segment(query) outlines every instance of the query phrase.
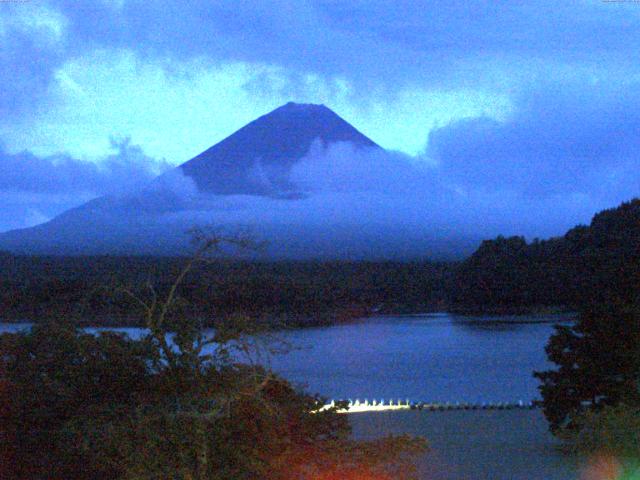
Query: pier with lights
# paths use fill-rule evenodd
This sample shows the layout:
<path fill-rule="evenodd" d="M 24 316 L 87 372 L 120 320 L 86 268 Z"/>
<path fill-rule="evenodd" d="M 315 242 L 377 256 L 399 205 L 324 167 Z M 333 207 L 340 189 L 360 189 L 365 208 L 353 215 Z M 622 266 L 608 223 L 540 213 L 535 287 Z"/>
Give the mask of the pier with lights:
<path fill-rule="evenodd" d="M 404 400 L 392 400 L 386 401 L 383 399 L 370 401 L 366 399 L 362 401 L 357 400 L 333 400 L 329 403 L 321 406 L 316 412 L 320 412 L 333 409 L 338 413 L 378 412 L 406 410 L 437 411 L 466 410 L 499 410 L 522 409 L 533 409 L 538 407 L 535 402 L 525 402 L 521 400 L 514 402 L 494 402 L 472 403 L 461 402 L 449 403 L 412 402 L 408 399 Z"/>

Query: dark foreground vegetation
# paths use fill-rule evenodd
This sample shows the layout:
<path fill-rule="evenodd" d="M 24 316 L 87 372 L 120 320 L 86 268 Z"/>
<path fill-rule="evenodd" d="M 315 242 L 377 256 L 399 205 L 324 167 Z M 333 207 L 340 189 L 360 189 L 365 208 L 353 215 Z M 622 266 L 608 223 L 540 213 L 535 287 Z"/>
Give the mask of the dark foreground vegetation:
<path fill-rule="evenodd" d="M 44 322 L 25 332 L 0 335 L 0 479 L 32 479 L 211 479 L 337 480 L 414 478 L 413 458 L 426 448 L 423 440 L 403 435 L 370 441 L 351 440 L 348 420 L 333 410 L 315 412 L 323 401 L 295 388 L 253 360 L 281 346 L 245 316 L 218 324 L 214 336 L 206 336 L 194 318 L 182 316 L 177 288 L 190 268 L 187 264 L 164 295 L 139 296 L 130 291 L 124 292 L 138 303 L 148 334 L 138 341 L 114 332 L 87 334 L 68 321 Z M 256 341 L 259 332 L 264 342 Z"/>
<path fill-rule="evenodd" d="M 196 337 L 181 329 L 181 348 L 171 355 L 162 348 L 162 340 L 153 335 L 137 342 L 114 333 L 86 334 L 67 324 L 41 324 L 26 333 L 0 335 L 0 478 L 5 479 L 264 479 L 311 479 L 412 478 L 412 457 L 424 449 L 424 441 L 404 436 L 389 437 L 367 442 L 351 440 L 347 418 L 332 411 L 310 413 L 320 403 L 318 398 L 293 389 L 289 383 L 256 365 L 232 363 L 222 346 L 212 357 L 198 354 Z"/>
<path fill-rule="evenodd" d="M 595 458 L 607 467 L 608 476 L 595 478 L 638 478 L 640 474 L 640 308 L 637 288 L 634 299 L 628 303 L 618 298 L 605 302 L 598 300 L 582 307 L 577 323 L 570 327 L 559 326 L 547 345 L 546 350 L 550 360 L 557 365 L 555 369 L 534 373 L 542 382 L 540 388 L 544 413 L 554 434 L 564 440 L 564 447 L 570 451 Z"/>
<path fill-rule="evenodd" d="M 523 237 L 499 238 L 484 242 L 472 256 L 454 268 L 446 289 L 449 309 L 462 312 L 527 312 L 533 310 L 568 309 L 578 313 L 577 321 L 569 326 L 557 326 L 546 348 L 548 359 L 556 365 L 554 369 L 534 374 L 541 382 L 542 406 L 552 432 L 568 441 L 568 448 L 588 453 L 596 452 L 618 459 L 620 472 L 629 475 L 640 475 L 640 369 L 640 200 L 636 199 L 595 215 L 590 225 L 574 227 L 561 237 L 527 243 Z"/>

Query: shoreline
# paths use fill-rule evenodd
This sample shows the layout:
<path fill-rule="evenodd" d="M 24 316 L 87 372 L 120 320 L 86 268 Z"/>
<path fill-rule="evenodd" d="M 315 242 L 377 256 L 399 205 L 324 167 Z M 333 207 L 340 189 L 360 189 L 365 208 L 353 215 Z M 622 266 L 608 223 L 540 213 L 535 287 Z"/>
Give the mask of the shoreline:
<path fill-rule="evenodd" d="M 318 316 L 298 314 L 280 315 L 273 315 L 259 318 L 258 322 L 267 325 L 271 328 L 280 329 L 317 328 L 368 322 L 380 318 L 394 317 L 399 318 L 421 318 L 432 319 L 456 317 L 455 321 L 460 323 L 474 325 L 552 324 L 575 321 L 578 315 L 575 311 L 542 312 L 538 311 L 525 313 L 512 314 L 485 313 L 465 314 L 454 311 L 425 311 L 413 313 L 405 313 L 373 312 L 366 315 L 354 316 L 340 316 L 336 314 L 324 313 Z M 134 320 L 133 315 L 129 318 L 102 318 L 98 316 L 93 316 L 84 320 L 73 319 L 79 328 L 145 328 L 144 321 Z M 17 325 L 22 324 L 34 324 L 57 320 L 53 316 L 38 320 L 28 319 L 21 317 L 2 317 L 0 323 Z M 203 328 L 215 328 L 215 322 L 203 324 Z"/>

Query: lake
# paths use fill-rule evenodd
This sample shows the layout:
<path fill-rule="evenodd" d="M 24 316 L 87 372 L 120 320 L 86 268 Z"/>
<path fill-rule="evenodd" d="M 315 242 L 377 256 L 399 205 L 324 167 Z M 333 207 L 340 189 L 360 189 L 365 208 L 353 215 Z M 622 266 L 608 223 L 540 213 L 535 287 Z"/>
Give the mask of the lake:
<path fill-rule="evenodd" d="M 550 368 L 543 348 L 553 331 L 553 322 L 567 322 L 568 317 L 560 316 L 519 318 L 533 323 L 516 323 L 513 317 L 466 317 L 447 314 L 424 314 L 426 315 L 376 317 L 360 323 L 292 331 L 285 334 L 287 339 L 300 349 L 283 356 L 274 356 L 271 361 L 272 367 L 292 381 L 306 384 L 309 391 L 337 399 L 410 399 L 414 401 L 453 402 L 501 402 L 522 400 L 529 401 L 538 397 L 537 380 L 532 377 L 532 371 Z"/>
<path fill-rule="evenodd" d="M 333 399 L 409 399 L 413 401 L 453 402 L 509 402 L 539 398 L 536 381 L 532 376 L 532 371 L 550 368 L 543 349 L 553 330 L 553 323 L 569 323 L 570 318 L 563 316 L 531 317 L 466 317 L 447 314 L 425 314 L 408 316 L 382 316 L 344 325 L 293 330 L 278 334 L 296 348 L 286 354 L 269 357 L 271 367 L 293 382 L 306 385 L 307 390 Z M 583 478 L 580 474 L 582 461 L 559 453 L 540 410 L 501 410 L 497 411 L 457 411 L 437 412 L 415 411 L 353 414 L 350 418 L 356 438 L 373 438 L 392 433 L 408 433 L 426 436 L 434 448 L 419 461 L 422 478 L 433 480 L 517 480 L 572 480 Z M 0 324 L 0 332 L 28 328 L 28 324 Z M 114 329 L 137 337 L 143 330 L 133 328 Z"/>
<path fill-rule="evenodd" d="M 438 412 L 414 411 L 406 411 L 351 414 L 349 418 L 356 438 L 372 439 L 391 434 L 411 434 L 425 437 L 431 446 L 430 450 L 418 460 L 420 478 L 426 480 L 613 480 L 618 477 L 597 475 L 596 459 L 584 459 L 562 453 L 558 448 L 558 442 L 548 431 L 547 424 L 540 410 L 459 410 Z"/>

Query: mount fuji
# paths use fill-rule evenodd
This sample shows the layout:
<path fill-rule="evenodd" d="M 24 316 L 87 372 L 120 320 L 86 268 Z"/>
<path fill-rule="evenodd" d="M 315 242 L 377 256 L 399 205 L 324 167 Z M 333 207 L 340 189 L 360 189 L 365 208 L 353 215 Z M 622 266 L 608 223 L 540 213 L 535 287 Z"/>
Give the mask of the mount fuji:
<path fill-rule="evenodd" d="M 190 160 L 164 173 L 137 191 L 123 195 L 100 197 L 65 212 L 43 224 L 0 234 L 0 248 L 16 253 L 69 255 L 122 254 L 174 255 L 186 253 L 189 247 L 189 229 L 195 226 L 209 225 L 229 230 L 242 228 L 271 245 L 266 256 L 278 258 L 401 258 L 421 256 L 444 257 L 456 256 L 461 245 L 443 237 L 442 230 L 422 223 L 422 209 L 405 220 L 396 214 L 406 209 L 406 201 L 373 190 L 391 181 L 393 188 L 424 190 L 424 185 L 416 182 L 412 167 L 397 154 L 385 150 L 324 105 L 290 103 L 258 118 Z M 318 183 L 327 186 L 331 193 L 313 190 Z M 475 243 L 466 241 L 466 251 L 471 251 Z"/>

